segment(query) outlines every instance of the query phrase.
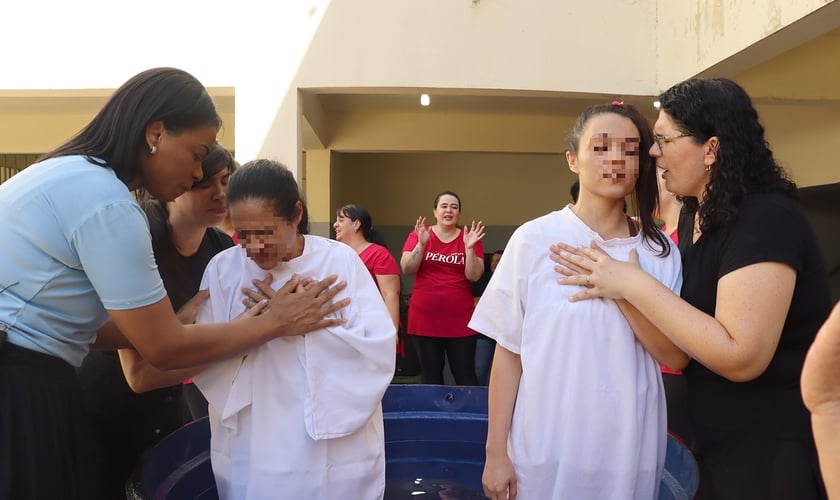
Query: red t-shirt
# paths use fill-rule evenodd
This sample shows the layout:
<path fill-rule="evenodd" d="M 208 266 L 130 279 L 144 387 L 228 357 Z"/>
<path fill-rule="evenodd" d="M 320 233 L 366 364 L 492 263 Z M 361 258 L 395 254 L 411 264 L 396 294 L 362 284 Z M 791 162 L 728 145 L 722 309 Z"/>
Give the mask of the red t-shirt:
<path fill-rule="evenodd" d="M 362 251 L 359 255 L 365 266 L 369 271 L 377 286 L 376 275 L 399 275 L 400 271 L 396 261 L 387 248 L 375 243 L 372 243 Z"/>
<path fill-rule="evenodd" d="M 424 249 L 421 264 L 416 274 L 408 311 L 408 333 L 423 336 L 454 338 L 474 335 L 477 333 L 467 327 L 474 308 L 474 304 L 469 281 L 465 276 L 466 250 L 463 240 L 463 227 L 459 233 L 450 243 L 443 243 L 431 229 L 430 238 Z M 416 232 L 412 230 L 409 234 L 403 248 L 404 253 L 412 251 L 418 242 Z M 474 254 L 483 260 L 484 252 L 481 240 L 473 248 Z"/>

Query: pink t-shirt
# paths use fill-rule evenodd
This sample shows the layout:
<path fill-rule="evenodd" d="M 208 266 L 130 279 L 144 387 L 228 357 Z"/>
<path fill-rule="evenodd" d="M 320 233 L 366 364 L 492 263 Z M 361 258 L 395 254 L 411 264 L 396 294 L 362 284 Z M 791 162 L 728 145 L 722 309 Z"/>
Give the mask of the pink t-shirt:
<path fill-rule="evenodd" d="M 475 335 L 476 332 L 467 327 L 474 308 L 474 304 L 469 281 L 465 276 L 466 250 L 463 240 L 463 227 L 459 233 L 451 242 L 443 243 L 431 229 L 430 238 L 424 250 L 420 267 L 416 274 L 408 311 L 408 333 L 423 336 L 454 338 Z M 403 248 L 404 253 L 414 249 L 418 241 L 416 233 L 412 230 L 409 234 Z M 483 260 L 485 251 L 480 241 L 473 248 L 474 254 Z"/>

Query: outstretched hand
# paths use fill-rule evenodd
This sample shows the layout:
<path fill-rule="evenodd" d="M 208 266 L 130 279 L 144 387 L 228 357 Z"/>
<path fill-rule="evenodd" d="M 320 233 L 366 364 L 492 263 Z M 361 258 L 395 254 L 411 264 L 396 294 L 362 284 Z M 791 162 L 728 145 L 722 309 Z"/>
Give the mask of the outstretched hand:
<path fill-rule="evenodd" d="M 210 295 L 208 290 L 200 290 L 180 308 L 176 315 L 180 323 L 186 325 L 195 323 L 199 311 L 203 303 L 208 299 Z"/>
<path fill-rule="evenodd" d="M 623 286 L 627 283 L 634 268 L 640 269 L 638 254 L 634 248 L 630 251 L 628 263 L 613 259 L 593 241 L 590 247 L 574 247 L 561 243 L 550 246 L 550 257 L 556 264 L 555 269 L 562 277 L 557 281 L 562 285 L 574 285 L 584 287 L 583 291 L 573 294 L 570 298 L 571 302 L 595 298 L 605 298 L 620 299 L 624 298 Z"/>
<path fill-rule="evenodd" d="M 471 227 L 465 227 L 463 235 L 463 239 L 466 249 L 469 250 L 473 249 L 476 243 L 482 239 L 485 235 L 485 227 L 481 221 L 476 222 L 473 219 Z"/>
<path fill-rule="evenodd" d="M 332 303 L 333 298 L 348 285 L 344 280 L 333 285 L 337 280 L 337 276 L 333 275 L 323 280 L 312 283 L 306 280 L 302 280 L 298 275 L 294 275 L 285 285 L 275 292 L 268 303 L 267 309 L 263 314 L 268 315 L 273 319 L 281 336 L 288 336 L 301 335 L 315 330 L 345 324 L 345 319 L 327 317 L 349 305 L 351 299 L 347 298 Z"/>
<path fill-rule="evenodd" d="M 429 240 L 430 236 L 429 232 L 431 229 L 426 226 L 426 218 L 421 216 L 416 221 L 414 230 L 417 236 L 418 241 L 421 245 L 425 246 Z"/>

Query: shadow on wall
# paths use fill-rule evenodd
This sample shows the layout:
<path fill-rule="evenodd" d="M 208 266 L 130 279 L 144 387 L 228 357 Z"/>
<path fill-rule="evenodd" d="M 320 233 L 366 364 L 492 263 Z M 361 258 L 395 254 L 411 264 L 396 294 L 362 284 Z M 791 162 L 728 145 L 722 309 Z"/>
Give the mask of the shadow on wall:
<path fill-rule="evenodd" d="M 833 302 L 840 300 L 840 230 L 840 200 L 840 183 L 808 187 L 799 189 L 801 204 L 814 229 L 822 251 L 826 269 L 829 279 Z"/>

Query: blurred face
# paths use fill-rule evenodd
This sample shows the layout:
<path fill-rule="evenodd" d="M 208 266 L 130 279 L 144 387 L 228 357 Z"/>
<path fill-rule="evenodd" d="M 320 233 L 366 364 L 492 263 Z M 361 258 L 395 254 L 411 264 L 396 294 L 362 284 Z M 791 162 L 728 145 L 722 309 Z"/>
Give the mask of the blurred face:
<path fill-rule="evenodd" d="M 439 226 L 457 226 L 460 216 L 460 205 L 458 200 L 455 196 L 449 195 L 442 195 L 439 199 L 437 205 L 434 210 L 434 215 Z"/>
<path fill-rule="evenodd" d="M 494 253 L 491 257 L 490 266 L 490 270 L 491 272 L 495 272 L 497 266 L 501 259 L 502 255 L 500 254 Z"/>
<path fill-rule="evenodd" d="M 228 169 L 224 169 L 207 179 L 203 179 L 190 190 L 177 198 L 169 204 L 169 212 L 173 216 L 187 217 L 197 225 L 206 227 L 217 226 L 223 222 L 227 213 L 225 196 L 230 175 Z"/>
<path fill-rule="evenodd" d="M 167 130 L 161 122 L 154 122 L 147 126 L 146 140 L 148 145 L 156 147 L 155 155 L 143 151 L 140 168 L 140 187 L 144 187 L 153 197 L 166 201 L 171 201 L 190 190 L 195 182 L 202 179 L 201 162 L 215 143 L 218 130 L 215 125 L 208 125 L 175 133 Z"/>
<path fill-rule="evenodd" d="M 572 171 L 578 174 L 581 188 L 581 195 L 585 192 L 612 199 L 622 199 L 634 189 L 639 173 L 639 153 L 640 137 L 637 128 L 630 119 L 613 113 L 604 113 L 594 116 L 588 121 L 581 135 L 577 155 L 567 152 L 567 160 Z"/>
<path fill-rule="evenodd" d="M 662 169 L 662 178 L 665 183 L 665 189 L 677 195 L 686 196 L 694 196 L 702 200 L 702 194 L 709 179 L 706 164 L 709 159 L 707 153 L 711 147 L 710 141 L 718 141 L 714 137 L 702 144 L 697 144 L 691 136 L 677 137 L 682 134 L 672 118 L 664 111 L 660 110 L 658 118 L 653 128 L 654 133 L 658 140 L 651 146 L 650 155 L 655 158 L 658 169 Z"/>
<path fill-rule="evenodd" d="M 343 214 L 338 214 L 333 225 L 336 235 L 336 241 L 348 241 L 358 230 L 359 221 L 354 221 Z"/>
<path fill-rule="evenodd" d="M 302 253 L 302 241 L 298 236 L 297 227 L 302 215 L 302 206 L 299 201 L 296 210 L 296 215 L 291 219 L 281 218 L 275 214 L 273 204 L 267 200 L 253 199 L 245 199 L 231 204 L 229 208 L 231 221 L 240 244 L 246 251 L 247 255 L 262 269 L 267 270 L 275 268 L 280 262 L 287 261 L 298 256 Z"/>

